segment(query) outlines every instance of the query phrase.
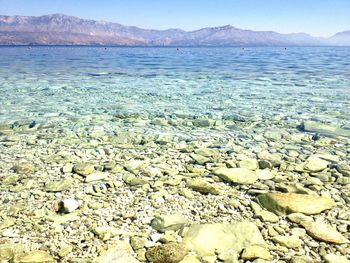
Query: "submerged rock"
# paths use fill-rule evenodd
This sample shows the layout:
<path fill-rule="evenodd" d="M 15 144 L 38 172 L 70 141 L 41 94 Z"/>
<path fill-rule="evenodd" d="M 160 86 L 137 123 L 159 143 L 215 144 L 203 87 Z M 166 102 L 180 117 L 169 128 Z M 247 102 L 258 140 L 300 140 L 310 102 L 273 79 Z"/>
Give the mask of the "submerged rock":
<path fill-rule="evenodd" d="M 307 160 L 305 165 L 304 168 L 305 169 L 311 172 L 318 172 L 322 171 L 327 168 L 330 163 L 326 161 L 315 156 L 310 156 Z"/>
<path fill-rule="evenodd" d="M 302 131 L 310 132 L 314 132 L 324 136 L 333 137 L 341 136 L 350 138 L 350 130 L 321 123 L 312 121 L 305 121 L 299 126 Z"/>
<path fill-rule="evenodd" d="M 273 212 L 277 214 L 277 215 L 281 215 L 298 212 L 303 213 L 309 215 L 321 213 L 323 211 L 331 208 L 335 206 L 335 204 L 333 200 L 327 197 L 318 196 L 314 195 L 303 194 L 289 193 L 268 193 L 266 194 L 262 194 L 257 197 L 259 204 L 268 210 Z"/>

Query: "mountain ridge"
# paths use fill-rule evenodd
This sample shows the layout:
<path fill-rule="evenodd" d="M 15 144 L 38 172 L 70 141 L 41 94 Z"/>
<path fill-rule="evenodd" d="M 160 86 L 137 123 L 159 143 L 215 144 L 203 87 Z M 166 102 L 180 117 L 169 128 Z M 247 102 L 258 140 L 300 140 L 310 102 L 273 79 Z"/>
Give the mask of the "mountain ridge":
<path fill-rule="evenodd" d="M 297 46 L 306 45 L 350 45 L 350 31 L 340 32 L 329 38 L 324 38 L 314 37 L 305 33 L 297 33 L 283 34 L 272 31 L 255 31 L 246 29 L 242 29 L 229 25 L 214 27 L 207 27 L 191 31 L 173 28 L 164 30 L 146 29 L 134 26 L 126 26 L 121 24 L 104 21 L 98 21 L 90 19 L 82 19 L 74 16 L 70 16 L 62 14 L 52 14 L 41 16 L 12 16 L 0 15 L 0 45 L 24 45 L 28 44 L 49 45 L 118 45 L 137 46 L 141 45 L 148 46 L 247 46 L 251 45 L 272 46 L 278 46 L 293 45 Z"/>

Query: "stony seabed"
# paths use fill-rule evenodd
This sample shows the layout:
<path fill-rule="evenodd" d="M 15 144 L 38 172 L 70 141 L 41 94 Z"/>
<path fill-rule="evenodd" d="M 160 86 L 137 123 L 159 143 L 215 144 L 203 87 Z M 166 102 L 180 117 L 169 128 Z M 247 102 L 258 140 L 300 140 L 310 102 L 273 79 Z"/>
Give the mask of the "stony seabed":
<path fill-rule="evenodd" d="M 108 104 L 105 109 L 97 108 L 107 98 L 84 100 L 87 95 L 79 89 L 71 96 L 66 96 L 67 102 L 52 103 L 39 96 L 39 104 L 20 86 L 11 93 L 3 93 L 0 121 L 0 262 L 30 263 L 67 262 L 126 263 L 149 262 L 159 263 L 242 262 L 278 262 L 307 263 L 315 262 L 344 263 L 350 260 L 350 137 L 347 92 L 341 96 L 332 90 L 321 90 L 323 100 L 304 93 L 265 104 L 261 107 L 271 107 L 267 114 L 247 114 L 246 104 L 237 115 L 215 114 L 220 105 L 209 107 L 211 99 L 206 100 L 203 92 L 205 110 L 189 103 L 183 107 L 193 107 L 193 114 L 173 110 L 163 110 L 164 102 L 151 107 L 111 111 Z M 128 76 L 91 73 L 84 76 L 95 83 L 121 81 Z M 6 69 L 2 68 L 0 72 L 2 87 L 14 87 L 23 80 L 5 75 Z M 150 104 L 161 99 L 147 91 L 142 98 Z M 329 103 L 327 112 L 322 109 L 327 97 L 338 96 L 337 104 Z M 253 103 L 265 99 L 252 93 L 244 99 Z M 77 101 L 80 111 L 75 115 L 71 107 L 71 100 Z M 153 77 L 144 79 L 145 85 L 154 85 Z M 334 79 L 309 80 L 334 83 Z M 314 107 L 303 107 L 308 99 Z M 136 100 L 127 93 L 123 99 Z M 27 99 L 20 105 L 14 103 L 23 98 Z M 57 74 L 57 83 L 64 80 Z M 46 78 L 53 79 L 51 72 Z"/>

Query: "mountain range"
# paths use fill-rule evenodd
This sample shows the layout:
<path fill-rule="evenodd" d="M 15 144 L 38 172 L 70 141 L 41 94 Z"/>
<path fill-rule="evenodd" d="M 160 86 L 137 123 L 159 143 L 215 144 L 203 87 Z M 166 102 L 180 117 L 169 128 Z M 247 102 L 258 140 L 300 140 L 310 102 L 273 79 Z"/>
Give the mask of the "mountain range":
<path fill-rule="evenodd" d="M 338 33 L 329 38 L 324 38 L 314 37 L 304 33 L 286 34 L 282 34 L 271 31 L 256 31 L 240 29 L 229 25 L 218 27 L 208 27 L 193 31 L 186 31 L 179 29 L 158 30 L 144 29 L 133 26 L 126 26 L 121 24 L 102 21 L 89 20 L 61 14 L 52 14 L 38 17 L 30 16 L 0 16 L 0 45 L 26 45 L 30 44 L 37 45 L 115 45 L 138 46 L 275 46 L 336 45 L 350 45 L 350 30 Z"/>

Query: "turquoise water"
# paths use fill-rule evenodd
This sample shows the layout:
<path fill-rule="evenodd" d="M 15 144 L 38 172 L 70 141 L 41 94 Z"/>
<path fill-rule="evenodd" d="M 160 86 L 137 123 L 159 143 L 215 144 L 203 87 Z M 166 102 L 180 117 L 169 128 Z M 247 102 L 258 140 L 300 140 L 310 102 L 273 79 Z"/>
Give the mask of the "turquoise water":
<path fill-rule="evenodd" d="M 0 47 L 0 121 L 33 120 L 39 122 L 60 116 L 76 117 L 94 114 L 115 116 L 136 114 L 146 118 L 152 118 L 158 116 L 186 116 L 190 118 L 207 117 L 219 120 L 270 120 L 278 118 L 287 121 L 314 118 L 347 126 L 350 106 L 350 48 L 342 47 L 296 47 L 286 49 L 269 47 L 259 48 L 179 48 L 135 48 L 71 47 Z"/>

